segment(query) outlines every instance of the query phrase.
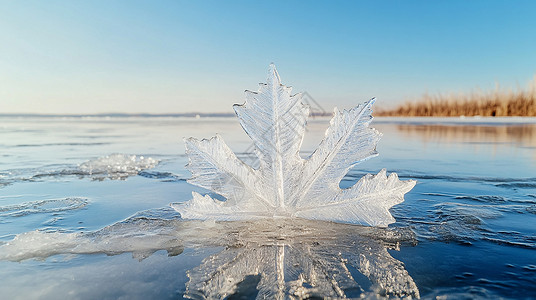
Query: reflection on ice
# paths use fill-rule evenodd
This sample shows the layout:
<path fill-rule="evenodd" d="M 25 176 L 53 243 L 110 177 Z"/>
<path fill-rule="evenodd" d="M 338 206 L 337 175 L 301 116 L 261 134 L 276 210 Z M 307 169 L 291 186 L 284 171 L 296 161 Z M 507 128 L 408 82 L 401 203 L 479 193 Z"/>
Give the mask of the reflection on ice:
<path fill-rule="evenodd" d="M 450 125 L 448 124 L 401 124 L 397 126 L 398 131 L 407 137 L 416 137 L 421 138 L 426 142 L 430 142 L 439 141 L 452 143 L 456 142 L 477 143 L 486 143 L 494 145 L 499 145 L 503 143 L 512 143 L 523 146 L 530 147 L 536 147 L 536 124 L 518 124 L 506 126 L 496 126 L 488 124 L 483 124 L 472 126 L 465 126 L 465 124 Z"/>
<path fill-rule="evenodd" d="M 403 263 L 395 259 L 388 253 L 387 249 L 395 249 L 400 242 L 414 242 L 411 231 L 397 231 L 331 223 L 296 220 L 280 220 L 276 222 L 266 220 L 254 222 L 229 222 L 226 227 L 234 236 L 230 244 L 221 252 L 208 258 L 198 267 L 188 272 L 190 280 L 187 285 L 186 296 L 193 298 L 223 298 L 238 293 L 257 294 L 257 298 L 282 298 L 290 296 L 298 298 L 325 297 L 356 297 L 372 294 L 419 297 L 419 292 L 413 280 L 405 269 Z M 244 283 L 251 285 L 256 289 L 243 290 Z"/>
<path fill-rule="evenodd" d="M 419 297 L 419 292 L 413 280 L 404 267 L 403 263 L 395 259 L 389 254 L 388 249 L 397 249 L 401 243 L 412 244 L 416 241 L 413 233 L 408 229 L 375 228 L 297 219 L 276 219 L 241 222 L 184 221 L 171 211 L 165 210 L 159 215 L 154 212 L 139 215 L 91 233 L 48 233 L 37 231 L 20 234 L 10 241 L 0 245 L 0 259 L 14 261 L 36 258 L 42 259 L 59 254 L 84 254 L 103 253 L 111 255 L 132 251 L 134 257 L 141 260 L 158 250 L 166 250 L 169 255 L 178 255 L 186 248 L 224 247 L 222 251 L 205 259 L 201 265 L 187 272 L 189 279 L 184 296 L 192 298 L 223 298 L 231 295 L 263 298 L 306 297 L 352 297 L 382 295 Z"/>

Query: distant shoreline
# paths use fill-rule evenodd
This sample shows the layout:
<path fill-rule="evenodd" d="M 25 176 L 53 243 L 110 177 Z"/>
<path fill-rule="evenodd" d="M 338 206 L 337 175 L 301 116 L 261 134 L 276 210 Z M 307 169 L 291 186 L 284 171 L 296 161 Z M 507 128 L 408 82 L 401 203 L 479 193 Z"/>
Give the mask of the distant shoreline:
<path fill-rule="evenodd" d="M 395 116 L 374 116 L 373 124 L 389 123 L 404 124 L 412 124 L 435 125 L 433 124 L 442 125 L 511 125 L 536 124 L 536 117 L 522 117 L 518 116 L 498 117 L 491 117 L 475 116 L 467 117 L 463 116 L 457 117 L 433 117 Z"/>
<path fill-rule="evenodd" d="M 218 113 L 212 114 L 208 113 L 202 114 L 185 113 L 181 114 L 86 114 L 82 115 L 44 114 L 0 114 L 0 121 L 3 119 L 14 120 L 35 119 L 67 121 L 69 120 L 78 121 L 118 120 L 137 119 L 190 119 L 194 120 L 199 119 L 235 119 L 236 115 L 232 113 Z M 374 114 L 373 124 L 385 124 L 390 123 L 414 125 L 435 125 L 510 125 L 536 124 L 536 117 L 522 117 L 518 116 L 502 117 L 496 117 L 474 116 L 467 117 L 463 116 L 457 117 L 426 117 L 404 116 L 377 116 Z M 316 114 L 309 119 L 310 123 L 316 120 L 322 120 L 327 122 L 332 116 L 332 114 Z"/>
<path fill-rule="evenodd" d="M 487 92 L 479 91 L 474 91 L 471 93 L 427 95 L 426 93 L 421 99 L 413 102 L 407 102 L 393 109 L 378 109 L 374 115 L 381 116 L 426 117 L 448 117 L 471 116 L 494 117 L 536 117 L 536 76 L 526 90 L 500 90 L 498 84 L 494 91 Z"/>

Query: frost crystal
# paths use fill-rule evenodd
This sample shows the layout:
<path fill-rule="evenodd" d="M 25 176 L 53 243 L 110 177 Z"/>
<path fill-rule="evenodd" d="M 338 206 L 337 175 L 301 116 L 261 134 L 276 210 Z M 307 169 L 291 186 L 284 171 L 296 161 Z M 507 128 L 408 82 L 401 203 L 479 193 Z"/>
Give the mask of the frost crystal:
<path fill-rule="evenodd" d="M 310 108 L 303 104 L 301 94 L 291 95 L 291 87 L 283 86 L 274 65 L 271 64 L 266 84 L 261 84 L 258 92 L 246 91 L 246 102 L 240 105 L 233 106 L 243 128 L 255 144 L 255 152 L 261 165 L 255 169 L 238 159 L 220 136 L 201 140 L 190 138 L 186 140 L 186 151 L 189 157 L 188 167 L 193 177 L 187 182 L 215 192 L 227 199 L 222 201 L 193 192 L 193 199 L 187 202 L 172 205 L 184 219 L 242 220 L 266 217 L 293 217 L 377 226 L 386 226 L 395 221 L 388 209 L 403 201 L 403 196 L 416 185 L 414 180 L 400 181 L 394 172 L 387 177 L 385 169 L 375 175 L 366 175 L 350 188 L 341 189 L 338 184 L 352 166 L 377 155 L 375 148 L 381 134 L 370 127 L 373 99 L 352 109 L 340 111 L 335 108 L 333 117 L 322 141 L 314 153 L 307 159 L 301 158 L 299 153 Z"/>

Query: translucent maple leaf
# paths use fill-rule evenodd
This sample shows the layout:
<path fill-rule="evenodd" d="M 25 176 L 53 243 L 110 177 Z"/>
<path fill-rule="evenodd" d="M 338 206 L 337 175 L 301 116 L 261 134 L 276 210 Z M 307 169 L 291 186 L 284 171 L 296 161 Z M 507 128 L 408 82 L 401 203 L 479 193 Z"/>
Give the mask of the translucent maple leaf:
<path fill-rule="evenodd" d="M 220 136 L 201 140 L 190 138 L 186 140 L 186 151 L 189 157 L 188 168 L 193 176 L 188 182 L 212 191 L 226 198 L 226 202 L 214 199 L 208 195 L 203 196 L 194 192 L 191 201 L 172 205 L 185 219 L 240 220 L 275 216 L 294 217 L 378 226 L 385 226 L 395 221 L 388 209 L 403 201 L 403 195 L 413 188 L 415 181 L 400 181 L 395 173 L 387 177 L 385 169 L 374 175 L 366 175 L 353 186 L 347 189 L 340 189 L 339 184 L 350 168 L 358 163 L 378 155 L 375 149 L 381 133 L 370 127 L 373 99 L 352 109 L 340 111 L 336 108 L 324 138 L 315 152 L 307 159 L 301 158 L 299 153 L 310 108 L 302 103 L 302 94 L 291 95 L 291 88 L 282 85 L 275 66 L 271 64 L 266 84 L 261 84 L 258 92 L 247 91 L 245 104 L 233 106 L 243 128 L 253 141 L 260 164 L 256 170 L 238 159 Z"/>

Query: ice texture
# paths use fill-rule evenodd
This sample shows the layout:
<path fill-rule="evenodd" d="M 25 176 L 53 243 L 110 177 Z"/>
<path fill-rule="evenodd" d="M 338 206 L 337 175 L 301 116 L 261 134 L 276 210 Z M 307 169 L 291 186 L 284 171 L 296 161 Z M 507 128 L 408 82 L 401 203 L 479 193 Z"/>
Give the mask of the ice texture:
<path fill-rule="evenodd" d="M 208 257 L 198 266 L 188 271 L 188 280 L 184 297 L 195 299 L 223 299 L 238 293 L 246 280 L 254 281 L 248 292 L 257 294 L 248 298 L 267 299 L 299 298 L 375 298 L 379 295 L 401 297 L 408 296 L 419 297 L 419 290 L 402 263 L 391 256 L 387 250 L 397 250 L 400 244 L 416 244 L 415 234 L 410 229 L 369 227 L 301 219 L 282 219 L 278 222 L 268 219 L 232 222 L 221 222 L 193 220 L 182 220 L 169 211 L 155 211 L 140 213 L 126 220 L 106 227 L 98 231 L 85 233 L 69 233 L 33 231 L 17 235 L 13 240 L 0 244 L 0 260 L 19 261 L 29 259 L 41 259 L 60 254 L 66 255 L 103 253 L 113 255 L 131 251 L 135 259 L 143 260 L 159 250 L 166 250 L 170 256 L 180 255 L 185 248 L 209 247 L 222 248 L 220 252 Z"/>
<path fill-rule="evenodd" d="M 193 197 L 190 201 L 172 206 L 186 219 L 243 220 L 266 217 L 294 217 L 377 226 L 386 226 L 395 221 L 388 209 L 403 201 L 403 196 L 416 185 L 414 180 L 400 181 L 395 173 L 388 175 L 384 169 L 376 175 L 366 175 L 353 186 L 344 190 L 339 187 L 340 181 L 354 165 L 377 155 L 376 146 L 381 134 L 369 126 L 372 119 L 372 107 L 374 98 L 352 109 L 341 111 L 335 108 L 334 115 L 319 147 L 306 160 L 300 157 L 300 150 L 310 109 L 302 101 L 302 94 L 291 95 L 291 87 L 282 85 L 275 66 L 271 64 L 266 84 L 261 84 L 257 92 L 247 91 L 245 104 L 233 106 L 241 125 L 255 145 L 255 153 L 259 160 L 259 167 L 255 169 L 240 160 L 218 135 L 210 139 L 199 140 L 191 138 L 185 140 L 189 163 L 186 167 L 193 173 L 189 182 L 225 197 L 225 202 L 193 192 Z"/>
<path fill-rule="evenodd" d="M 19 261 L 30 259 L 44 259 L 54 255 L 63 254 L 87 254 L 104 253 L 110 255 L 132 252 L 134 258 L 141 260 L 149 256 L 157 250 L 168 250 L 168 252 L 177 254 L 182 252 L 182 242 L 177 239 L 177 228 L 172 220 L 152 219 L 144 217 L 135 217 L 103 228 L 97 231 L 88 233 L 76 232 L 69 233 L 59 232 L 51 232 L 36 230 L 16 235 L 12 241 L 0 242 L 0 260 Z"/>
<path fill-rule="evenodd" d="M 17 217 L 40 213 L 56 213 L 66 211 L 79 209 L 84 207 L 89 203 L 88 199 L 76 197 L 67 197 L 69 198 L 50 199 L 27 202 L 19 204 L 3 206 L 0 206 L 0 219 L 7 217 Z"/>
<path fill-rule="evenodd" d="M 135 155 L 121 154 L 116 153 L 85 162 L 79 165 L 78 169 L 81 173 L 96 177 L 102 176 L 103 178 L 118 179 L 123 179 L 129 176 L 137 175 L 142 170 L 154 168 L 159 162 L 158 160 L 150 157 L 139 156 Z"/>
<path fill-rule="evenodd" d="M 14 183 L 41 181 L 49 179 L 60 179 L 71 176 L 82 178 L 88 177 L 94 180 L 103 180 L 107 179 L 114 180 L 124 180 L 131 176 L 139 175 L 148 178 L 171 180 L 179 181 L 183 179 L 174 174 L 165 172 L 156 172 L 146 171 L 157 166 L 160 161 L 154 158 L 141 155 L 125 154 L 115 153 L 86 161 L 80 164 L 56 164 L 48 165 L 32 168 L 23 168 L 3 170 L 0 173 L 0 188 Z"/>

